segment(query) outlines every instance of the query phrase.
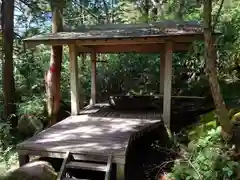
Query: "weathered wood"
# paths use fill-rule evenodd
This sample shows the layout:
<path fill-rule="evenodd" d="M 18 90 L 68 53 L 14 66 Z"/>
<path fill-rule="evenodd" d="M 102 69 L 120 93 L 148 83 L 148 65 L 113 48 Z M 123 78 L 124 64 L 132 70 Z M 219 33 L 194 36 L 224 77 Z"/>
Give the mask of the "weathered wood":
<path fill-rule="evenodd" d="M 71 157 L 71 153 L 69 152 L 68 151 L 65 155 L 65 157 L 62 164 L 58 175 L 57 180 L 62 180 L 66 175 L 66 165 L 69 160 L 70 162 Z"/>
<path fill-rule="evenodd" d="M 79 112 L 79 94 L 78 89 L 79 91 L 78 83 L 79 85 L 78 74 L 78 69 L 77 56 L 77 52 L 76 45 L 72 44 L 73 45 L 69 45 L 69 49 L 70 67 L 70 77 L 71 95 L 71 114 L 73 115 L 77 115 Z"/>
<path fill-rule="evenodd" d="M 171 36 L 160 36 L 154 35 L 156 36 L 137 37 L 117 38 L 118 37 L 107 39 L 102 38 L 100 39 L 88 39 L 84 38 L 80 39 L 76 36 L 77 37 L 74 37 L 71 32 L 71 37 L 63 38 L 57 33 L 48 37 L 47 35 L 45 38 L 38 36 L 41 38 L 36 38 L 36 37 L 25 39 L 25 44 L 27 48 L 32 48 L 36 46 L 41 44 L 48 45 L 62 45 L 77 44 L 81 44 L 81 46 L 102 45 L 121 45 L 152 44 L 159 44 L 163 43 L 167 40 L 171 40 L 175 42 L 182 43 L 188 43 L 193 42 L 197 40 L 202 40 L 204 35 L 200 34 L 179 35 Z"/>
<path fill-rule="evenodd" d="M 68 168 L 75 169 L 79 169 L 88 170 L 95 171 L 106 172 L 107 166 L 106 164 L 95 163 L 89 162 L 81 162 L 75 161 L 71 161 L 67 163 L 66 166 Z"/>
<path fill-rule="evenodd" d="M 98 155 L 102 155 L 113 151 L 116 153 L 121 153 L 125 151 L 127 145 L 127 141 L 119 142 L 114 142 L 110 140 L 108 142 L 107 138 L 105 141 L 101 141 L 97 140 L 88 142 L 86 141 L 84 142 L 80 141 L 80 142 L 76 140 L 76 141 L 53 142 L 43 143 L 45 144 L 39 143 L 33 143 L 33 142 L 23 145 L 22 148 L 31 149 L 33 148 L 36 150 L 41 150 L 43 149 L 50 152 L 53 151 L 63 152 L 70 151 L 70 149 L 72 153 L 88 153 L 86 154 L 94 153 Z M 32 144 L 34 144 L 34 147 L 33 146 Z"/>
<path fill-rule="evenodd" d="M 29 161 L 29 156 L 26 154 L 18 153 L 19 163 L 19 165 L 20 167 L 28 163 Z"/>
<path fill-rule="evenodd" d="M 164 48 L 164 44 L 163 43 L 161 44 L 150 44 L 152 45 L 146 44 L 138 44 L 124 45 L 120 44 L 110 45 L 103 45 L 105 46 L 99 45 L 93 45 L 89 46 L 88 45 L 86 49 L 84 45 L 83 48 L 81 48 L 78 49 L 80 53 L 91 53 L 93 50 L 97 53 L 117 53 L 115 52 L 122 53 L 129 53 L 133 52 L 138 53 L 159 53 L 160 49 L 162 49 Z M 192 43 L 187 42 L 189 43 L 175 43 L 173 47 L 173 50 L 177 52 L 183 51 L 187 51 L 191 48 L 192 44 Z"/>
<path fill-rule="evenodd" d="M 29 149 L 22 147 L 18 147 L 18 152 L 25 155 L 28 154 L 34 156 L 50 157 L 55 158 L 60 158 L 64 159 L 65 157 L 66 152 L 59 152 L 61 151 L 55 152 L 57 151 L 53 152 L 47 151 L 43 149 L 41 150 L 33 150 L 33 148 Z M 88 152 L 90 153 L 72 153 L 73 158 L 76 160 L 101 162 L 107 162 L 108 157 L 107 154 L 101 155 L 97 155 L 99 154 Z M 116 154 L 118 155 L 113 155 L 113 163 L 124 164 L 125 164 L 125 156 L 121 154 L 120 155 Z"/>
<path fill-rule="evenodd" d="M 94 52 L 94 49 L 86 46 L 83 46 L 79 44 L 77 44 L 78 49 L 77 47 L 78 51 L 78 52 L 82 53 L 85 52 L 90 53 Z"/>
<path fill-rule="evenodd" d="M 91 96 L 90 105 L 94 105 L 93 106 L 96 104 L 96 64 L 97 56 L 96 52 L 92 52 L 91 55 Z"/>
<path fill-rule="evenodd" d="M 105 177 L 104 180 L 110 180 L 111 171 L 112 167 L 112 154 L 110 154 L 108 160 L 107 164 Z"/>
<path fill-rule="evenodd" d="M 172 82 L 172 59 L 173 51 L 172 46 L 173 42 L 172 41 L 168 41 L 166 42 L 165 55 L 165 61 L 164 86 L 164 95 L 163 102 L 164 100 L 163 107 L 163 118 L 164 124 L 168 127 L 166 128 L 170 128 L 171 104 L 171 100 Z"/>
<path fill-rule="evenodd" d="M 125 180 L 125 166 L 121 164 L 117 164 L 117 180 Z"/>
<path fill-rule="evenodd" d="M 160 53 L 160 95 L 163 95 L 164 91 L 164 80 L 165 66 L 165 50 L 162 50 Z"/>
<path fill-rule="evenodd" d="M 89 160 L 94 160 L 99 159 L 100 162 L 107 162 L 109 154 L 113 154 L 113 162 L 120 164 L 124 164 L 126 150 L 131 134 L 141 130 L 160 121 L 160 112 L 158 112 L 148 117 L 145 113 L 128 113 L 114 114 L 115 112 L 113 109 L 109 108 L 107 104 L 96 104 L 94 107 L 90 106 L 86 108 L 77 116 L 72 116 L 35 135 L 29 139 L 18 145 L 18 151 L 22 154 L 37 155 L 41 156 L 62 158 L 67 151 L 70 151 L 73 155 L 74 159 Z M 157 118 L 151 118 L 154 115 Z"/>

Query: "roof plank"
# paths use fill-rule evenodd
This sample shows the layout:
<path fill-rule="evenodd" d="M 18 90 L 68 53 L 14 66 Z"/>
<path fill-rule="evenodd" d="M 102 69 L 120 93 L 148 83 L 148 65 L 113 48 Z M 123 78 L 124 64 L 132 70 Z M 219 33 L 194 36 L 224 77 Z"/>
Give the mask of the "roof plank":
<path fill-rule="evenodd" d="M 123 45 L 124 44 L 135 44 L 158 43 L 164 43 L 165 38 L 170 38 L 183 37 L 187 37 L 183 39 L 182 38 L 182 42 L 191 42 L 196 39 L 203 38 L 203 29 L 198 22 L 192 21 L 181 22 L 169 21 L 163 21 L 150 24 L 109 24 L 105 25 L 85 26 L 81 26 L 74 29 L 70 28 L 65 28 L 64 32 L 43 34 L 34 36 L 29 38 L 25 39 L 25 42 L 29 48 L 40 44 L 53 45 L 63 45 L 72 44 L 77 42 L 82 45 L 103 45 L 110 44 L 114 45 L 117 42 L 118 45 L 121 41 Z"/>

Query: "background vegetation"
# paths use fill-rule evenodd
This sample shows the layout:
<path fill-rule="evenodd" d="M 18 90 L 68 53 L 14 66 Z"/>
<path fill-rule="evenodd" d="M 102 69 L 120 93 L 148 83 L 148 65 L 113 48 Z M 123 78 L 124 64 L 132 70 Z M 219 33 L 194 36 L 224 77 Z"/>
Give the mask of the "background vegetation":
<path fill-rule="evenodd" d="M 25 49 L 23 42 L 24 38 L 37 34 L 51 31 L 51 10 L 48 0 L 24 0 L 26 1 L 16 0 L 15 5 L 14 28 L 14 74 L 16 93 L 16 102 L 17 112 L 7 119 L 4 118 L 3 97 L 2 86 L 0 89 L 0 114 L 2 115 L 0 121 L 0 145 L 2 149 L 0 161 L 5 161 L 8 167 L 13 158 L 11 150 L 17 142 L 43 129 L 47 122 L 45 95 L 44 73 L 48 70 L 50 57 L 50 48 L 44 46 L 40 46 L 35 49 Z M 157 0 L 115 0 L 107 1 L 69 0 L 66 4 L 63 14 L 64 24 L 71 27 L 93 24 L 106 23 L 106 19 L 111 23 L 126 23 L 149 22 L 167 19 L 192 20 L 202 21 L 202 6 L 191 0 L 171 0 L 167 1 Z M 132 92 L 143 94 L 158 93 L 159 89 L 159 69 L 160 63 L 158 54 L 146 54 L 142 55 L 130 53 L 132 54 L 121 54 L 99 55 L 100 60 L 108 61 L 105 63 L 99 63 L 97 67 L 97 100 L 101 101 L 106 100 L 110 94 L 125 94 Z M 240 71 L 240 0 L 231 0 L 224 3 L 216 30 L 222 32 L 218 39 L 218 54 L 217 58 L 218 66 L 218 75 L 223 95 L 226 100 L 229 107 L 236 106 L 240 95 L 239 87 Z M 203 137 L 195 142 L 198 146 L 194 151 L 188 150 L 187 159 L 195 159 L 192 163 L 198 170 L 196 171 L 187 164 L 177 163 L 173 169 L 173 174 L 181 179 L 221 179 L 232 179 L 236 177 L 235 170 L 239 165 L 232 160 L 229 154 L 229 150 L 224 142 L 220 142 L 219 132 L 215 125 L 210 132 L 203 135 Z M 173 69 L 173 95 L 184 95 L 207 96 L 210 92 L 208 82 L 204 70 L 205 66 L 204 59 L 204 50 L 202 42 L 196 42 L 191 51 L 187 53 L 178 53 L 174 54 Z M 61 85 L 62 99 L 61 112 L 69 111 L 69 103 L 70 99 L 69 86 L 69 65 L 67 49 L 64 49 L 64 56 L 61 74 Z M 80 96 L 83 104 L 89 101 L 90 91 L 90 62 L 88 58 L 84 60 L 79 58 L 81 72 L 80 79 L 81 83 Z M 12 133 L 9 121 L 13 116 L 18 118 L 18 127 L 16 132 Z M 214 1 L 213 13 L 215 16 L 220 5 L 220 1 Z M 205 171 L 211 167 L 213 162 L 218 162 L 218 167 L 210 172 Z M 213 148 L 211 154 L 208 154 L 206 148 L 211 148 L 216 145 L 222 144 L 220 148 Z M 0 79 L 0 87 L 3 83 L 3 76 Z M 212 175 L 220 170 L 220 174 Z M 181 164 L 180 170 L 178 164 Z M 200 177 L 205 173 L 204 177 Z"/>

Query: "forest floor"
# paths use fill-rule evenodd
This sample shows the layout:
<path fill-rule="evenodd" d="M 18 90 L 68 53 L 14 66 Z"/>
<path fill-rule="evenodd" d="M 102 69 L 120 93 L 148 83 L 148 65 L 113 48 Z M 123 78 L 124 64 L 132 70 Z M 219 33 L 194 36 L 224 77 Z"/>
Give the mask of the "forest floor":
<path fill-rule="evenodd" d="M 9 152 L 7 156 L 7 158 L 5 155 L 1 155 L 0 168 L 0 177 L 3 176 L 5 176 L 7 173 L 16 169 L 19 167 L 18 161 L 18 157 L 17 153 L 15 153 Z"/>

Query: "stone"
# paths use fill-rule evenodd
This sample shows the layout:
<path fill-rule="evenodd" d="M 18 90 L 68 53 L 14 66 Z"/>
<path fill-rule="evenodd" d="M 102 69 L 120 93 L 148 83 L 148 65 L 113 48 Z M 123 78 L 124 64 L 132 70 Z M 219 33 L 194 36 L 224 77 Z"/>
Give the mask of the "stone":
<path fill-rule="evenodd" d="M 239 112 L 235 114 L 234 114 L 232 118 L 232 121 L 237 122 L 238 122 L 239 125 L 240 123 L 240 112 Z"/>
<path fill-rule="evenodd" d="M 19 120 L 17 128 L 20 133 L 24 135 L 32 135 L 41 131 L 42 129 L 43 131 L 43 123 L 39 120 L 37 120 L 33 118 L 30 117 L 32 116 L 28 116 L 26 115 L 22 117 Z"/>
<path fill-rule="evenodd" d="M 53 180 L 57 179 L 57 174 L 54 170 L 50 163 L 43 161 L 35 161 L 30 163 L 29 163 L 13 171 L 8 173 L 6 177 L 3 179 L 8 180 Z"/>

